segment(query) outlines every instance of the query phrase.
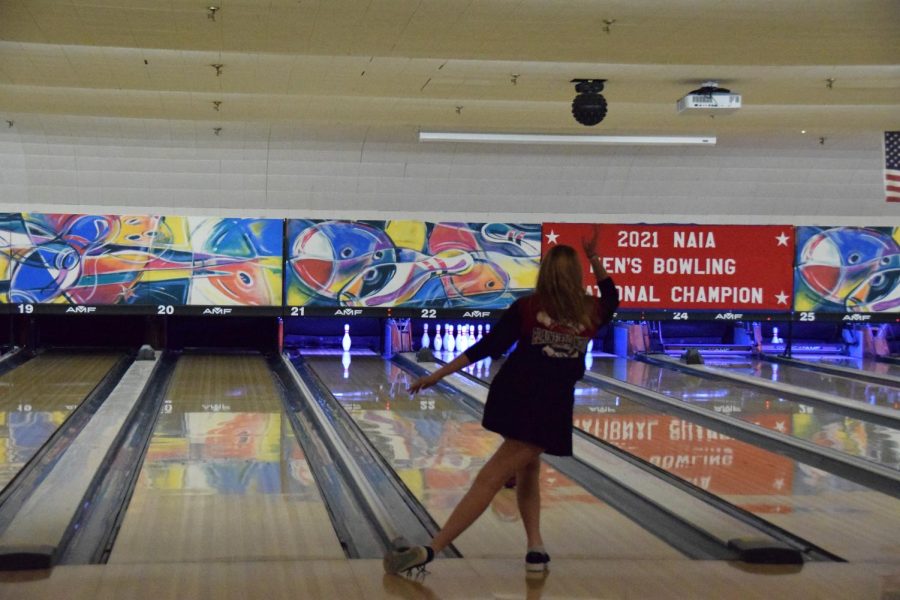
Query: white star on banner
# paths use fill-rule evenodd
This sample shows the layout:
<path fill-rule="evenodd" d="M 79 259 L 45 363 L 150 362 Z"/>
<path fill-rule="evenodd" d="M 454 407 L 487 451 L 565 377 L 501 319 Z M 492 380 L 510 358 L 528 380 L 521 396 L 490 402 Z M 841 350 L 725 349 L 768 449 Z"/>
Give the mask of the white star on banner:
<path fill-rule="evenodd" d="M 548 244 L 558 244 L 557 239 L 559 236 L 559 234 L 557 234 L 552 230 L 547 234 L 546 235 Z"/>
<path fill-rule="evenodd" d="M 783 421 L 777 421 L 775 424 L 775 429 L 780 432 L 786 432 L 786 423 Z"/>
<path fill-rule="evenodd" d="M 773 487 L 778 490 L 781 490 L 784 486 L 785 483 L 783 478 L 776 478 L 773 484 Z"/>
<path fill-rule="evenodd" d="M 789 296 L 782 291 L 779 294 L 775 295 L 775 296 L 778 302 L 778 304 L 787 304 L 788 297 Z"/>
<path fill-rule="evenodd" d="M 787 235 L 783 232 L 781 232 L 780 235 L 775 238 L 778 242 L 777 246 L 787 246 L 788 244 L 789 236 Z"/>

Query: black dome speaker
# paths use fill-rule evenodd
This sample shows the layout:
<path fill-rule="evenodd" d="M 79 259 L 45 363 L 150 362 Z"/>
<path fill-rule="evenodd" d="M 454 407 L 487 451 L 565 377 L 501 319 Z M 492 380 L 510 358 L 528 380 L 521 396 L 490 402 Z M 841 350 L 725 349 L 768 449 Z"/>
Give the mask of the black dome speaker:
<path fill-rule="evenodd" d="M 607 114 L 607 101 L 600 92 L 603 90 L 605 80 L 597 79 L 595 80 L 573 80 L 577 94 L 572 103 L 572 114 L 577 122 L 586 126 L 594 126 L 601 122 Z"/>

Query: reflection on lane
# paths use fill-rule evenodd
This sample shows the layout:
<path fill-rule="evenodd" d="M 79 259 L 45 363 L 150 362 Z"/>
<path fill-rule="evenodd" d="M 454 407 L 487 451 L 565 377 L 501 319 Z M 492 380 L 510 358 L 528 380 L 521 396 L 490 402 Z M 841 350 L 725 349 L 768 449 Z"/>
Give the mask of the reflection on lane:
<path fill-rule="evenodd" d="M 774 393 L 734 383 L 699 376 L 675 370 L 621 358 L 605 358 L 594 362 L 591 372 L 619 379 L 686 402 L 720 412 L 726 412 L 734 417 L 861 458 L 896 469 L 900 469 L 900 430 L 844 416 L 819 407 L 815 407 L 777 397 Z M 782 414 L 783 418 L 760 419 L 759 415 Z"/>
<path fill-rule="evenodd" d="M 609 393 L 584 380 L 576 387 L 575 426 L 778 525 L 848 560 L 881 560 L 900 561 L 900 500 L 865 488 L 821 470 L 718 433 L 680 418 L 662 414 L 626 397 Z M 747 419 L 773 429 L 801 427 L 807 415 L 791 415 L 778 401 L 754 410 L 743 405 L 739 397 L 709 392 L 704 400 L 712 410 L 727 414 L 745 414 Z M 595 358 L 595 364 L 615 361 L 615 367 L 602 368 L 616 373 L 617 378 L 638 385 L 649 379 L 648 372 L 653 366 L 643 362 L 623 359 Z"/>
<path fill-rule="evenodd" d="M 479 423 L 460 407 L 457 394 L 440 387 L 427 390 L 412 398 L 405 390 L 412 376 L 397 365 L 379 358 L 354 356 L 349 367 L 349 378 L 343 378 L 344 366 L 338 358 L 306 358 L 309 364 L 430 514 L 442 524 L 470 485 L 477 472 L 501 441 L 499 436 L 484 430 Z M 542 519 L 545 539 L 555 556 L 675 558 L 678 553 L 550 467 L 542 465 Z M 524 549 L 524 536 L 516 505 L 515 490 L 505 489 L 499 492 L 484 515 L 455 544 L 466 557 L 493 556 L 520 557 Z"/>
<path fill-rule="evenodd" d="M 900 530 L 900 500 L 872 491 L 829 473 L 715 432 L 680 418 L 658 413 L 624 397 L 613 395 L 584 381 L 577 390 L 575 413 L 576 426 L 671 473 L 787 529 L 849 560 L 900 560 L 900 547 L 896 543 Z M 776 402 L 770 408 L 743 414 L 751 421 L 770 428 L 792 428 L 796 419 L 807 415 L 790 415 Z M 727 396 L 706 399 L 711 410 L 732 414 L 748 409 Z M 626 380 L 635 383 L 643 378 L 643 370 L 652 365 L 628 360 Z"/>
<path fill-rule="evenodd" d="M 705 362 L 706 366 L 744 375 L 754 376 L 770 381 L 797 386 L 875 405 L 900 409 L 900 388 L 858 380 L 851 377 L 820 372 L 791 365 L 751 358 L 738 362 L 707 358 Z"/>
<path fill-rule="evenodd" d="M 85 354 L 79 355 L 43 354 L 4 374 L 0 379 L 0 489 L 6 486 L 93 389 L 113 366 L 121 356 L 114 354 Z"/>
<path fill-rule="evenodd" d="M 871 373 L 900 378 L 900 365 L 883 362 L 868 358 L 855 358 L 847 356 L 831 356 L 827 355 L 817 356 L 800 355 L 793 357 L 798 360 L 809 362 L 821 362 L 826 365 L 830 365 L 862 370 Z"/>
<path fill-rule="evenodd" d="M 309 528 L 300 524 L 313 518 L 324 520 L 324 530 L 331 526 L 303 453 L 282 413 L 282 405 L 270 371 L 262 356 L 188 356 L 179 359 L 164 401 L 123 526 L 113 550 L 111 562 L 121 562 L 290 557 L 343 557 L 336 539 L 310 539 Z"/>

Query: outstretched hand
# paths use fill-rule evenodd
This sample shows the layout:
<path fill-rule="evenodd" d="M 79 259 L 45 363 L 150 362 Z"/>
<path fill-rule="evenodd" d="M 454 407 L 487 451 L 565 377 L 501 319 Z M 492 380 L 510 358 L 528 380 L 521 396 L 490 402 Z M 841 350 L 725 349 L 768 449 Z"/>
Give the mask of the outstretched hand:
<path fill-rule="evenodd" d="M 426 389 L 436 384 L 441 378 L 434 375 L 436 374 L 432 373 L 431 374 L 421 377 L 412 382 L 407 389 L 411 396 L 419 391 Z"/>
<path fill-rule="evenodd" d="M 595 225 L 592 228 L 592 235 L 590 239 L 582 238 L 582 247 L 587 257 L 590 258 L 597 255 L 597 244 L 599 236 L 599 227 Z"/>

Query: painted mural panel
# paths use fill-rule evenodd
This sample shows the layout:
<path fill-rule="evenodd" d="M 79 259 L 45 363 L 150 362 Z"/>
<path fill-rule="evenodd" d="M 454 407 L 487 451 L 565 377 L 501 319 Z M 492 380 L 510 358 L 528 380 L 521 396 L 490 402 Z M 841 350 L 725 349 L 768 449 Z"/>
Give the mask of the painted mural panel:
<path fill-rule="evenodd" d="M 80 305 L 136 304 L 277 306 L 281 304 L 283 226 L 281 220 L 163 216 L 43 214 L 36 213 L 5 213 L 0 216 L 0 265 L 3 278 L 0 284 L 0 301 L 10 303 L 54 303 Z"/>
<path fill-rule="evenodd" d="M 11 233 L 7 228 L 6 224 L 14 221 L 20 217 L 19 213 L 0 213 L 0 287 L 0 304 L 7 302 L 6 298 L 7 296 L 10 265 L 10 255 L 9 251 L 11 244 Z"/>
<path fill-rule="evenodd" d="M 880 313 L 900 311 L 900 227 L 824 227 L 804 226 L 797 228 L 797 251 L 795 281 L 795 311 Z"/>
<path fill-rule="evenodd" d="M 540 224 L 395 221 L 339 221 L 289 220 L 288 225 L 288 252 L 285 283 L 287 305 L 294 306 L 382 307 L 478 309 L 506 308 L 518 297 L 531 291 L 535 284 L 540 258 Z"/>

